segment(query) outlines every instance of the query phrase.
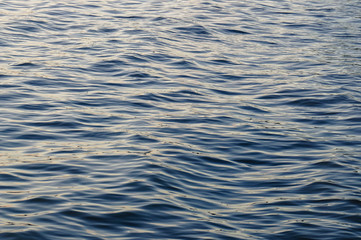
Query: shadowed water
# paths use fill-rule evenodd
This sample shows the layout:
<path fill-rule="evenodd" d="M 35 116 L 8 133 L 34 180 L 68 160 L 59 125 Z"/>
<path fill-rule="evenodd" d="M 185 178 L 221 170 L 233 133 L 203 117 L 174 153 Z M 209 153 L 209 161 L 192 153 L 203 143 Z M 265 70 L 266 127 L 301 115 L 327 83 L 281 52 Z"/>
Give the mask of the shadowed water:
<path fill-rule="evenodd" d="M 0 2 L 0 194 L 0 239 L 8 240 L 119 239 L 361 239 L 361 126 L 361 6 L 359 0 L 294 1 L 176 0 L 72 1 L 6 0 Z"/>

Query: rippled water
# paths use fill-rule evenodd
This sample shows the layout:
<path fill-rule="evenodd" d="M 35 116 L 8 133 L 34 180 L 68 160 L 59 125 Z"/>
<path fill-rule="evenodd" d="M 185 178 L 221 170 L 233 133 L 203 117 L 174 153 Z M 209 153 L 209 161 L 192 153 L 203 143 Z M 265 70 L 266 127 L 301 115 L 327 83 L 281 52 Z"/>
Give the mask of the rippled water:
<path fill-rule="evenodd" d="M 0 183 L 0 238 L 5 240 L 110 239 L 361 239 L 361 40 L 361 2 L 357 0 L 338 1 L 334 0 L 317 1 L 265 0 L 242 1 L 230 0 L 75 0 L 71 1 L 3 0 L 0 4 L 0 133 L 1 164 Z"/>

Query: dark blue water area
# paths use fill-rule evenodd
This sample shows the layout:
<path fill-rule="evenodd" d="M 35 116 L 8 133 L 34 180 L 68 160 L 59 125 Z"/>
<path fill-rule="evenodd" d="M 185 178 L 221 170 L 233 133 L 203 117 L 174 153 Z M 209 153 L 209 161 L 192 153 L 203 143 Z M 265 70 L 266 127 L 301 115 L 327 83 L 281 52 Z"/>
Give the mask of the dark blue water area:
<path fill-rule="evenodd" d="M 131 239 L 323 239 L 361 239 L 361 4 L 359 0 L 338 1 L 334 0 L 319 1 L 263 0 L 246 1 L 224 0 L 143 0 L 75 1 L 5 0 L 0 3 L 0 240 Z"/>

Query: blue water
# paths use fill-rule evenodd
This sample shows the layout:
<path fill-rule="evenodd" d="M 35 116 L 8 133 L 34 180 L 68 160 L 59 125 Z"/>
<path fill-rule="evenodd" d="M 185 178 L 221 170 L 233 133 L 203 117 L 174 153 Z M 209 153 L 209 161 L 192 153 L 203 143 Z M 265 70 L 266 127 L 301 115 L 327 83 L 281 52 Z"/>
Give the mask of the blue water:
<path fill-rule="evenodd" d="M 361 2 L 357 0 L 338 1 L 246 0 L 88 0 L 57 1 L 29 0 L 2 0 L 0 6 L 0 240 L 133 239 L 361 239 Z"/>

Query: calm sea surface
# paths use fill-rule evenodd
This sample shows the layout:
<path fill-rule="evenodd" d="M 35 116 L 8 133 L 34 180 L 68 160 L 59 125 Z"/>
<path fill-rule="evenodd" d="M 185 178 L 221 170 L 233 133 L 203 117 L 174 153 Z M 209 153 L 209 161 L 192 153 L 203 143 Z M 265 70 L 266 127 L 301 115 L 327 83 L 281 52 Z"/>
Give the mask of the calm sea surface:
<path fill-rule="evenodd" d="M 0 240 L 146 239 L 361 239 L 361 0 L 292 1 L 286 0 L 69 0 L 62 1 L 37 0 L 1 0 L 0 7 Z"/>

